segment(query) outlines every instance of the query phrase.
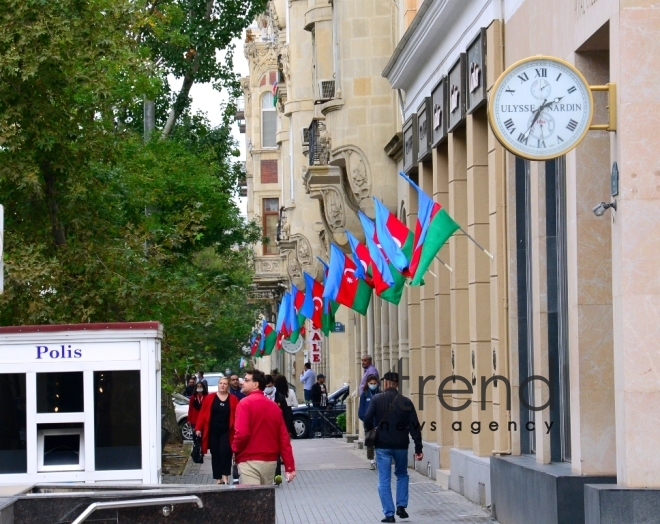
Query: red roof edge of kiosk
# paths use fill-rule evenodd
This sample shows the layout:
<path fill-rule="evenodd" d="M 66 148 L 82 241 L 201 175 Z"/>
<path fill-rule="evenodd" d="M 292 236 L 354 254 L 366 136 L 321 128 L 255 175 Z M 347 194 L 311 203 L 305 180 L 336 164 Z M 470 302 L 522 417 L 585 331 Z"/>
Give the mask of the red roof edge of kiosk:
<path fill-rule="evenodd" d="M 104 323 L 90 323 L 72 324 L 50 325 L 38 325 L 10 326 L 0 327 L 0 334 L 38 333 L 41 332 L 60 332 L 118 330 L 126 331 L 135 330 L 162 330 L 162 325 L 157 321 L 143 321 L 141 322 L 126 322 Z"/>

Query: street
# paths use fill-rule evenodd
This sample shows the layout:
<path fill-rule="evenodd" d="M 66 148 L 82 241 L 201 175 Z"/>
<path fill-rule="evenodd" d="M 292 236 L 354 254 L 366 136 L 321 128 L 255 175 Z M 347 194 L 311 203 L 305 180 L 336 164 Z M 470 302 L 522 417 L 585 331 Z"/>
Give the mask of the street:
<path fill-rule="evenodd" d="M 370 470 L 365 452 L 339 439 L 293 440 L 294 455 L 297 467 L 297 478 L 290 484 L 284 483 L 277 491 L 277 524 L 325 524 L 329 523 L 348 524 L 378 522 L 383 518 L 377 490 L 377 471 Z M 472 503 L 457 493 L 446 490 L 419 473 L 410 469 L 410 501 L 408 509 L 410 519 L 397 521 L 415 524 L 486 523 L 494 522 L 487 511 Z M 166 477 L 165 483 L 213 483 L 210 455 L 201 466 L 190 461 L 181 477 Z"/>

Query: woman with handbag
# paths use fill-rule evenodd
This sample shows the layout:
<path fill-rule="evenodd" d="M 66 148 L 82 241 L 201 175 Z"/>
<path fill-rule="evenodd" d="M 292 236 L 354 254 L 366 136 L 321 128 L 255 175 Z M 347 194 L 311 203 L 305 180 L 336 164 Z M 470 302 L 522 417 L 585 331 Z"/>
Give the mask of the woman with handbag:
<path fill-rule="evenodd" d="M 239 400 L 233 395 L 229 394 L 229 380 L 224 377 L 219 380 L 217 393 L 213 395 L 208 395 L 204 400 L 195 428 L 197 436 L 201 438 L 201 450 L 203 454 L 210 450 L 212 457 L 212 466 L 213 476 L 217 484 L 229 484 L 229 477 L 232 465 L 232 454 L 231 444 L 234 434 L 234 423 L 236 410 Z"/>
<path fill-rule="evenodd" d="M 204 399 L 208 394 L 208 388 L 205 382 L 198 382 L 195 387 L 195 391 L 190 395 L 188 415 L 187 420 L 191 428 L 195 428 Z"/>
<path fill-rule="evenodd" d="M 375 375 L 371 374 L 367 378 L 363 391 L 360 396 L 358 415 L 359 419 L 364 423 L 364 418 L 370 402 L 374 395 L 380 392 L 378 381 L 378 379 Z M 370 462 L 370 469 L 375 471 L 376 467 L 374 457 L 374 446 L 367 446 L 367 457 Z"/>

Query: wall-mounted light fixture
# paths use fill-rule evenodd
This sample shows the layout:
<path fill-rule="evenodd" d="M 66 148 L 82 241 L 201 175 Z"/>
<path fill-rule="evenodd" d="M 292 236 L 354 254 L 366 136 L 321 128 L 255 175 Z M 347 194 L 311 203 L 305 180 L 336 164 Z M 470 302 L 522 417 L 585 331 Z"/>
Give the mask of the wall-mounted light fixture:
<path fill-rule="evenodd" d="M 607 209 L 612 208 L 616 211 L 617 207 L 616 201 L 615 199 L 612 203 L 602 202 L 597 205 L 593 208 L 593 213 L 598 217 L 602 216 L 605 212 Z"/>

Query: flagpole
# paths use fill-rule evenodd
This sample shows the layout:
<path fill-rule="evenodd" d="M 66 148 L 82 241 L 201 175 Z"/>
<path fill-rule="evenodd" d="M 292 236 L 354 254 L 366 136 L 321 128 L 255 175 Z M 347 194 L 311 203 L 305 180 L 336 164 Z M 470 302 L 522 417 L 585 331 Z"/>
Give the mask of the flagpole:
<path fill-rule="evenodd" d="M 448 265 L 441 259 L 436 255 L 437 260 L 443 265 L 451 272 L 453 272 L 453 269 Z"/>
<path fill-rule="evenodd" d="M 459 225 L 459 228 L 472 242 L 488 256 L 493 260 L 495 260 L 493 256 L 489 251 L 485 249 L 470 235 L 461 227 Z"/>

